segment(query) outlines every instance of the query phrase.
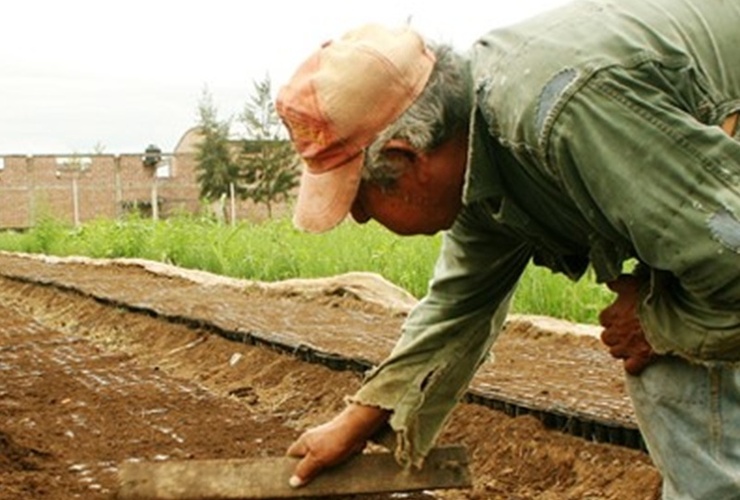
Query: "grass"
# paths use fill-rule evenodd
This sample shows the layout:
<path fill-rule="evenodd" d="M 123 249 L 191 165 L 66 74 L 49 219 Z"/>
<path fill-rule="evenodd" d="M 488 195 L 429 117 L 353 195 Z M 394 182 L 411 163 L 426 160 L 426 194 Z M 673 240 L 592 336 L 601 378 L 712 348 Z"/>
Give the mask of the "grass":
<path fill-rule="evenodd" d="M 220 224 L 208 219 L 180 216 L 156 222 L 135 216 L 119 220 L 101 219 L 87 223 L 76 229 L 50 218 L 44 219 L 27 232 L 0 232 L 0 250 L 63 256 L 82 255 L 99 258 L 134 257 L 165 262 L 187 268 L 200 269 L 222 275 L 261 281 L 276 281 L 294 277 L 314 278 L 354 271 L 375 271 L 419 298 L 425 293 L 440 244 L 440 236 L 398 237 L 374 223 L 361 226 L 348 222 L 325 234 L 309 235 L 295 230 L 288 219 L 279 219 L 260 224 L 243 222 L 233 227 Z M 595 283 L 590 274 L 576 284 L 546 269 L 530 266 L 522 277 L 513 306 L 513 312 L 545 315 L 583 323 L 597 323 L 599 311 L 613 299 L 606 288 Z"/>

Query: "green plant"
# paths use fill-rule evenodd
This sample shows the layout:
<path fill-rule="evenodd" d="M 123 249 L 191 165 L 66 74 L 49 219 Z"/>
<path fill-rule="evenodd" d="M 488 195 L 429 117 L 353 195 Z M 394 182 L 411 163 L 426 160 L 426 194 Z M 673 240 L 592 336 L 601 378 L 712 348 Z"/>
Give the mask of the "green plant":
<path fill-rule="evenodd" d="M 287 139 L 285 129 L 277 113 L 272 95 L 270 76 L 259 82 L 254 82 L 254 92 L 241 115 L 241 119 L 246 131 L 238 160 L 240 171 L 240 186 L 243 190 L 243 197 L 252 200 L 256 204 L 263 204 L 267 207 L 268 217 L 272 217 L 272 204 L 287 200 L 298 183 L 300 173 L 297 156 L 291 144 Z"/>
<path fill-rule="evenodd" d="M 307 234 L 294 229 L 289 219 L 280 218 L 260 223 L 241 222 L 233 227 L 223 225 L 209 217 L 180 216 L 158 221 L 132 215 L 120 220 L 99 219 L 89 222 L 77 229 L 49 218 L 42 219 L 37 226 L 24 233 L 12 232 L 0 233 L 0 249 L 14 251 L 63 255 L 75 254 L 96 257 L 136 257 L 165 262 L 187 268 L 200 269 L 228 276 L 263 281 L 274 281 L 297 277 L 314 278 L 334 275 L 352 271 L 376 272 L 419 298 L 425 294 L 441 242 L 440 236 L 398 237 L 374 222 L 361 226 L 347 221 L 334 230 L 320 235 Z M 599 311 L 612 300 L 612 294 L 603 286 L 596 283 L 591 272 L 576 284 L 546 269 L 530 266 L 524 274 L 518 287 L 512 308 L 513 312 L 545 315 L 583 323 L 597 323 Z"/>
<path fill-rule="evenodd" d="M 230 132 L 230 122 L 218 120 L 218 111 L 208 90 L 204 88 L 198 105 L 199 129 L 203 139 L 195 146 L 196 150 L 197 180 L 200 186 L 200 195 L 204 199 L 214 202 L 229 196 L 232 188 L 240 196 L 244 194 L 243 189 L 238 185 L 239 167 L 235 160 L 229 138 Z"/>

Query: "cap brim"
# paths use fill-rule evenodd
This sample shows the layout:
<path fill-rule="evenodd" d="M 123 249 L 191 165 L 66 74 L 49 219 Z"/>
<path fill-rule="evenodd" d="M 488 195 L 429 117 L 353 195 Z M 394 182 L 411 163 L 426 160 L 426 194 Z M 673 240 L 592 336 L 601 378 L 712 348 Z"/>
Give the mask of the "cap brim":
<path fill-rule="evenodd" d="M 343 221 L 350 211 L 359 187 L 364 158 L 364 154 L 358 154 L 349 161 L 334 169 L 314 175 L 304 168 L 301 178 L 298 196 L 293 219 L 293 223 L 297 228 L 308 232 L 319 233 L 327 231 L 333 228 Z"/>

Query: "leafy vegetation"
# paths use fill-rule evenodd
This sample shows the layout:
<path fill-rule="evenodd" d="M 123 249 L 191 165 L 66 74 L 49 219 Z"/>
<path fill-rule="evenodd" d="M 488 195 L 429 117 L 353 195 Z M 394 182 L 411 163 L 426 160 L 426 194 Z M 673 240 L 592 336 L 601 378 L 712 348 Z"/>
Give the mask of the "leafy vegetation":
<path fill-rule="evenodd" d="M 253 200 L 256 204 L 264 204 L 268 212 L 268 217 L 272 218 L 272 205 L 288 199 L 293 189 L 297 187 L 299 174 L 298 159 L 293 147 L 285 135 L 285 129 L 277 113 L 272 95 L 270 76 L 259 82 L 254 82 L 254 92 L 246 106 L 241 118 L 246 131 L 238 160 L 240 168 L 240 184 L 244 191 L 244 198 Z"/>
<path fill-rule="evenodd" d="M 84 255 L 101 258 L 138 257 L 239 278 L 264 281 L 274 281 L 296 277 L 311 278 L 327 276 L 353 271 L 377 272 L 419 298 L 425 293 L 440 244 L 439 236 L 398 237 L 374 222 L 361 226 L 348 222 L 325 234 L 311 235 L 295 230 L 288 219 L 277 219 L 258 224 L 242 222 L 234 226 L 226 226 L 211 219 L 182 216 L 158 221 L 132 216 L 123 220 L 97 220 L 75 228 L 48 218 L 26 233 L 0 232 L 0 250 L 59 255 Z M 514 312 L 546 315 L 583 323 L 597 323 L 599 311 L 612 300 L 612 294 L 604 287 L 596 284 L 590 275 L 576 284 L 546 269 L 530 266 L 519 284 L 513 307 Z"/>
<path fill-rule="evenodd" d="M 196 145 L 196 161 L 197 181 L 200 186 L 200 197 L 213 203 L 229 195 L 233 185 L 237 187 L 237 195 L 242 196 L 245 192 L 238 187 L 238 180 L 240 171 L 239 166 L 233 157 L 229 140 L 230 130 L 230 122 L 219 120 L 217 109 L 208 90 L 204 88 L 198 105 L 199 125 L 202 140 Z"/>
<path fill-rule="evenodd" d="M 244 130 L 243 136 L 237 139 L 232 137 L 232 119 L 222 120 L 218 118 L 218 111 L 209 92 L 205 89 L 198 104 L 199 128 L 203 139 L 196 145 L 197 179 L 200 186 L 201 197 L 211 203 L 233 197 L 264 205 L 271 219 L 273 204 L 288 200 L 298 182 L 300 172 L 297 155 L 287 137 L 287 133 L 276 111 L 272 95 L 271 81 L 268 75 L 264 80 L 254 83 L 254 91 L 239 118 Z"/>

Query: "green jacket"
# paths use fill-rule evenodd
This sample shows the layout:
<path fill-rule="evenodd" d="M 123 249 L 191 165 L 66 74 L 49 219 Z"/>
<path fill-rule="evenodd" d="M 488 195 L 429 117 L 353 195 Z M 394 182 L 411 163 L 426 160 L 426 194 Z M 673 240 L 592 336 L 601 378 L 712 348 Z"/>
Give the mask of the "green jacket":
<path fill-rule="evenodd" d="M 399 437 L 398 460 L 408 464 L 419 464 L 497 337 L 517 282 L 529 260 L 578 280 L 590 264 L 601 283 L 617 278 L 627 260 L 636 258 L 650 269 L 651 279 L 643 291 L 640 317 L 650 344 L 659 353 L 671 353 L 702 362 L 740 360 L 740 143 L 726 136 L 718 126 L 728 114 L 740 109 L 740 2 L 724 0 L 581 0 L 518 25 L 489 33 L 477 42 L 469 55 L 476 100 L 471 129 L 469 161 L 464 197 L 465 207 L 452 229 L 446 233 L 429 292 L 406 320 L 401 338 L 390 357 L 370 374 L 353 400 L 394 410 L 390 422 Z"/>

